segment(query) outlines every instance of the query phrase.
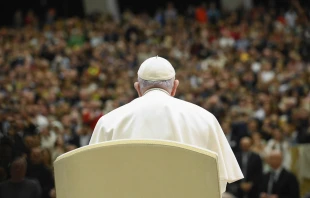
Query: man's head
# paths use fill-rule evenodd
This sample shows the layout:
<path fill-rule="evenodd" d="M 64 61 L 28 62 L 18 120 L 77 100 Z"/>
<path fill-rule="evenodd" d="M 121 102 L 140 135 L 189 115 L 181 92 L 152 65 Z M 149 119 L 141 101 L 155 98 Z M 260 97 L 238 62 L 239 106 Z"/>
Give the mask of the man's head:
<path fill-rule="evenodd" d="M 280 129 L 281 128 L 277 128 L 273 129 L 272 133 L 273 139 L 279 142 L 281 142 L 283 138 L 283 135 Z"/>
<path fill-rule="evenodd" d="M 42 149 L 39 147 L 34 147 L 36 148 L 32 148 L 30 157 L 31 163 L 37 165 L 42 163 L 43 158 L 42 153 Z"/>
<path fill-rule="evenodd" d="M 227 135 L 231 133 L 231 124 L 229 120 L 225 120 L 221 123 L 222 129 L 225 135 Z"/>
<path fill-rule="evenodd" d="M 279 151 L 273 150 L 275 151 L 271 151 L 268 156 L 268 162 L 271 168 L 274 169 L 279 169 L 277 168 L 281 167 L 283 159 L 282 153 Z"/>
<path fill-rule="evenodd" d="M 157 57 L 152 57 L 144 61 L 141 65 L 138 71 L 138 82 L 135 82 L 134 86 L 140 96 L 141 96 L 148 90 L 154 88 L 158 88 L 166 90 L 171 96 L 175 96 L 176 90 L 179 84 L 179 80 L 175 80 L 175 71 L 173 67 L 170 63 L 170 62 L 165 59 L 161 57 L 155 56 Z"/>
<path fill-rule="evenodd" d="M 240 141 L 240 146 L 242 151 L 244 152 L 248 152 L 250 149 L 252 144 L 252 140 L 248 137 L 243 137 Z"/>
<path fill-rule="evenodd" d="M 11 180 L 14 181 L 18 182 L 24 179 L 26 172 L 27 167 L 27 163 L 24 157 L 19 157 L 12 162 L 10 170 L 11 176 Z"/>

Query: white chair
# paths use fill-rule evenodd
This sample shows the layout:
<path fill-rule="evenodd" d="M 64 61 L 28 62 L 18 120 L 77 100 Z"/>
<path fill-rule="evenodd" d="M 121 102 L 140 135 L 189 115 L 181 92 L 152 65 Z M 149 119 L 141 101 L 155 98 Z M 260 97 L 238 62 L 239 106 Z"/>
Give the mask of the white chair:
<path fill-rule="evenodd" d="M 54 163 L 56 190 L 57 198 L 221 198 L 219 182 L 219 178 L 217 158 L 217 154 L 208 150 L 198 148 L 191 146 L 169 141 L 137 140 L 119 140 L 90 145 L 79 148 L 59 156 Z"/>

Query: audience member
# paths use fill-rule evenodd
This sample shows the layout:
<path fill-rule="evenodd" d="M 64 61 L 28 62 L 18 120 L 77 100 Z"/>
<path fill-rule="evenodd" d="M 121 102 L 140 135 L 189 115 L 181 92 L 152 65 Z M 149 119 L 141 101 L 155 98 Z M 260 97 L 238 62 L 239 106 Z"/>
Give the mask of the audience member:
<path fill-rule="evenodd" d="M 271 139 L 268 141 L 264 151 L 267 156 L 271 153 L 270 152 L 275 150 L 279 151 L 283 153 L 283 166 L 288 170 L 290 170 L 291 166 L 291 156 L 288 142 L 284 140 L 283 135 L 279 128 L 274 128 L 272 134 L 272 139 Z"/>
<path fill-rule="evenodd" d="M 64 141 L 62 136 L 58 136 L 56 141 L 55 144 L 55 145 L 52 151 L 52 162 L 54 162 L 58 156 L 59 156 L 64 153 L 65 153 L 65 149 L 64 145 L 65 147 Z"/>
<path fill-rule="evenodd" d="M 251 134 L 252 141 L 253 143 L 251 147 L 251 151 L 257 154 L 263 159 L 264 159 L 265 155 L 266 140 L 265 142 L 264 138 L 263 140 L 260 133 L 258 132 L 256 132 Z"/>
<path fill-rule="evenodd" d="M 46 167 L 43 161 L 43 156 L 42 149 L 37 147 L 31 150 L 30 158 L 28 167 L 27 168 L 27 177 L 31 178 L 36 179 L 38 180 L 42 189 L 42 198 L 46 198 L 49 197 L 49 192 L 53 189 L 54 185 L 53 175 L 51 170 Z"/>
<path fill-rule="evenodd" d="M 244 179 L 237 183 L 239 184 L 237 193 L 236 191 L 236 196 L 242 198 L 259 198 L 259 192 L 262 178 L 263 170 L 262 161 L 259 155 L 251 151 L 252 140 L 248 137 L 243 137 L 240 141 L 240 143 L 241 151 L 235 155 L 239 164 L 244 175 Z"/>
<path fill-rule="evenodd" d="M 240 140 L 238 136 L 234 133 L 232 131 L 231 125 L 231 121 L 227 120 L 225 120 L 221 122 L 221 126 L 223 131 L 224 132 L 227 139 L 234 153 L 238 152 L 239 150 L 239 140 Z"/>
<path fill-rule="evenodd" d="M 262 186 L 261 191 L 260 198 L 277 197 L 281 198 L 282 197 L 292 198 L 296 198 L 300 197 L 299 188 L 299 184 L 295 176 L 290 172 L 284 168 L 282 164 L 283 160 L 283 156 L 281 152 L 282 151 L 271 151 L 268 156 L 268 163 L 271 167 L 271 171 L 267 173 L 263 176 Z"/>
<path fill-rule="evenodd" d="M 12 163 L 10 169 L 10 175 L 11 175 L 10 179 L 2 183 L 0 183 L 0 197 L 3 198 L 41 198 L 41 189 L 40 185 L 36 180 L 32 180 L 27 178 L 25 178 L 27 167 L 27 163 L 24 157 L 20 157 L 12 161 Z"/>

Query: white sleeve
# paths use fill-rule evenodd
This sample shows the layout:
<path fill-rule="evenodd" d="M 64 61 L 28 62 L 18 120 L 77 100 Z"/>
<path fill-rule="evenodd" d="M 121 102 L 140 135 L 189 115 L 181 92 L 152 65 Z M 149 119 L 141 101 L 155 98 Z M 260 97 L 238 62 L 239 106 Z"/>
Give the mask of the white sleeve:
<path fill-rule="evenodd" d="M 104 138 L 104 133 L 103 135 L 104 131 L 101 129 L 103 128 L 102 125 L 103 120 L 101 119 L 104 117 L 101 117 L 97 122 L 93 132 L 90 140 L 89 145 L 94 144 L 105 141 Z"/>
<path fill-rule="evenodd" d="M 211 114 L 212 116 L 210 119 L 211 123 L 210 125 L 209 138 L 207 147 L 212 151 L 216 152 L 218 155 L 218 162 L 221 192 L 222 193 L 226 192 L 226 187 L 227 183 L 231 183 L 244 178 L 238 163 L 232 150 L 224 134 L 220 125 L 215 117 Z"/>

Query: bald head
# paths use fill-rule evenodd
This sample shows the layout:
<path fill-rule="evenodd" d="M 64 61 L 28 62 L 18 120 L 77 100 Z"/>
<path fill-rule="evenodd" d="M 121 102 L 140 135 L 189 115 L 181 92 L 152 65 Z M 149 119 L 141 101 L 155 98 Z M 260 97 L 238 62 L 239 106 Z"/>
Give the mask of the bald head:
<path fill-rule="evenodd" d="M 252 142 L 251 138 L 247 137 L 243 137 L 240 141 L 240 146 L 242 151 L 244 152 L 248 152 L 250 150 L 252 143 Z"/>
<path fill-rule="evenodd" d="M 268 156 L 268 162 L 271 168 L 274 169 L 279 169 L 277 168 L 281 167 L 283 159 L 283 156 L 281 152 L 279 151 L 271 151 Z"/>

